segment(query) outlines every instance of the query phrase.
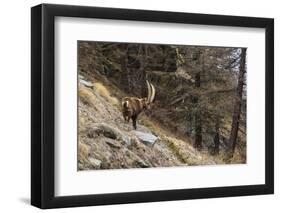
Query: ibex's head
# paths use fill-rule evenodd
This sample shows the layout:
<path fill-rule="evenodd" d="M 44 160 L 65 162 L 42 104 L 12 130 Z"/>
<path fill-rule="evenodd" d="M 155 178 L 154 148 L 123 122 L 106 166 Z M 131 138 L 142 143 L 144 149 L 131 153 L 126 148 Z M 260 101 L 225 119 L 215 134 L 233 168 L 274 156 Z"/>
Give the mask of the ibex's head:
<path fill-rule="evenodd" d="M 122 100 L 122 108 L 123 114 L 125 121 L 129 122 L 130 119 L 132 119 L 134 128 L 136 129 L 136 120 L 138 115 L 144 110 L 150 110 L 151 108 L 151 106 L 155 98 L 155 88 L 152 84 L 147 81 L 146 82 L 148 90 L 148 96 L 144 98 L 130 97 L 124 97 Z"/>

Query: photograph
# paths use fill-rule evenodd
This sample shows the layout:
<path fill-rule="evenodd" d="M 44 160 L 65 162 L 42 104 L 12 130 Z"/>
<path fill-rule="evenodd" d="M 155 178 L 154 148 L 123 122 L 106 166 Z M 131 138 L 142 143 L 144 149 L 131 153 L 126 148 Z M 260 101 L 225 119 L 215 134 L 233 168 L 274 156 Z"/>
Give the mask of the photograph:
<path fill-rule="evenodd" d="M 202 4 L 206 9 L 200 11 L 172 3 L 168 8 L 154 7 L 151 1 L 147 8 L 136 8 L 123 5 L 70 5 L 45 3 L 32 6 L 30 14 L 31 27 L 30 36 L 31 48 L 30 75 L 26 75 L 29 79 L 31 108 L 30 157 L 30 173 L 30 201 L 31 205 L 43 209 L 106 205 L 142 203 L 172 201 L 202 199 L 212 198 L 212 203 L 215 198 L 246 196 L 237 201 L 243 203 L 243 211 L 250 209 L 264 196 L 248 198 L 252 195 L 266 195 L 270 200 L 274 193 L 274 137 L 275 119 L 274 104 L 274 20 L 272 10 L 263 4 L 266 16 L 253 12 L 252 4 L 242 4 L 252 10 L 232 12 L 228 10 L 222 11 L 210 4 Z M 18 92 L 20 87 L 10 78 L 3 78 L 10 84 L 5 91 L 13 85 Z M 22 109 L 18 97 L 12 105 Z M 210 205 L 198 205 L 206 210 L 210 210 Z M 225 211 L 232 204 L 223 202 Z M 14 118 L 11 126 L 15 134 Z M 198 210 L 197 200 L 193 210 Z M 235 212 L 242 211 L 232 207 Z M 264 209 L 268 209 L 268 205 L 263 205 Z M 172 7 L 178 5 L 180 10 Z M 230 8 L 228 3 L 224 9 Z M 192 207 L 193 200 L 188 205 Z"/>
<path fill-rule="evenodd" d="M 231 164 L 247 164 L 247 47 L 204 46 L 198 45 L 160 44 L 90 41 L 78 40 L 77 45 L 77 85 L 78 134 L 77 147 L 77 171 L 94 170 L 141 168 L 222 165 Z"/>

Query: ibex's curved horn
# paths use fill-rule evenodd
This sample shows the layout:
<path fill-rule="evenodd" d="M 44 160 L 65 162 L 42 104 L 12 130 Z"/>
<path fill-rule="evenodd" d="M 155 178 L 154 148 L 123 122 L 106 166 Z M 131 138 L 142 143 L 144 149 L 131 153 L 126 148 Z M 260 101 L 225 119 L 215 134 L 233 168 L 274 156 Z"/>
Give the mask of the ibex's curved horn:
<path fill-rule="evenodd" d="M 151 88 L 150 83 L 146 80 L 147 87 L 148 89 L 148 93 L 147 100 L 150 101 L 151 95 Z"/>
<path fill-rule="evenodd" d="M 150 84 L 152 92 L 151 90 L 151 96 L 149 102 L 152 103 L 154 101 L 156 92 L 155 87 L 151 84 Z"/>

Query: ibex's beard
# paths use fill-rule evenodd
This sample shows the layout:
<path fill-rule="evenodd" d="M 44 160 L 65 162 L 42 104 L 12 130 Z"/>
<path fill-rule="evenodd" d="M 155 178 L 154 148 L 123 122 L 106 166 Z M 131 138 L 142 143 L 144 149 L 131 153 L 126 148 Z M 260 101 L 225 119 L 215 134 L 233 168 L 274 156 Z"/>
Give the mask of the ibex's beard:
<path fill-rule="evenodd" d="M 136 124 L 137 116 L 143 111 L 147 109 L 154 100 L 155 98 L 155 87 L 147 81 L 146 81 L 148 89 L 148 97 L 146 98 L 128 97 L 124 97 L 122 100 L 122 106 L 123 116 L 125 121 L 129 122 L 129 121 L 131 118 L 133 122 L 133 126 L 136 130 Z"/>

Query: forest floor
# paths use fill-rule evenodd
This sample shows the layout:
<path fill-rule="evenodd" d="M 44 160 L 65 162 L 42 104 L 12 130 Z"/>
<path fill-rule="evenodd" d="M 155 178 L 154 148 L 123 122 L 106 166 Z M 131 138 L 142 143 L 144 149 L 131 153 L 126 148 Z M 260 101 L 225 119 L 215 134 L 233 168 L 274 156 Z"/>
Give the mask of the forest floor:
<path fill-rule="evenodd" d="M 206 153 L 197 151 L 191 144 L 188 139 L 184 140 L 178 138 L 171 132 L 166 131 L 160 124 L 156 122 L 144 113 L 142 113 L 137 122 L 137 131 L 156 136 L 158 140 L 152 145 L 148 145 L 142 142 L 134 130 L 131 123 L 125 123 L 121 112 L 120 99 L 117 94 L 121 95 L 117 88 L 109 88 L 109 86 L 96 81 L 87 85 L 79 84 L 79 141 L 78 170 L 105 169 L 136 168 L 158 167 L 179 166 L 202 165 L 210 165 L 218 163 L 214 158 Z M 108 91 L 114 91 L 113 95 Z"/>

